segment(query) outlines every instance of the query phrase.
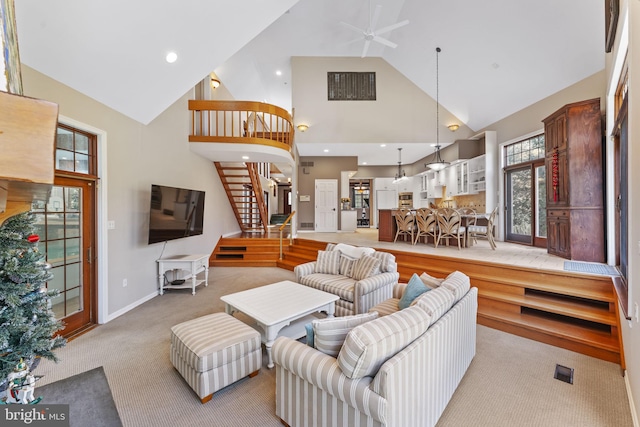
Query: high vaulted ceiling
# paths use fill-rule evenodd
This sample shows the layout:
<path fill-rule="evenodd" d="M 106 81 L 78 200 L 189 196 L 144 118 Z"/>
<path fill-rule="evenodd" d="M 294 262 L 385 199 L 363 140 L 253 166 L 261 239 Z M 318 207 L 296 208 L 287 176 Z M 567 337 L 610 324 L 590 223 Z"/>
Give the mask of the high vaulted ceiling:
<path fill-rule="evenodd" d="M 363 0 L 187 0 L 183 1 L 77 0 L 16 0 L 16 11 L 21 59 L 23 63 L 77 90 L 142 123 L 148 123 L 213 70 L 235 99 L 265 101 L 291 110 L 291 56 L 361 57 L 365 38 L 340 22 L 367 29 L 371 9 L 381 6 L 377 29 L 408 19 L 409 24 L 382 35 L 399 46 L 394 49 L 375 42 L 370 43 L 367 56 L 379 56 L 429 95 L 435 98 L 434 49 L 439 45 L 447 55 L 447 73 L 440 75 L 440 85 L 447 88 L 439 96 L 441 105 L 473 131 L 481 129 L 599 71 L 604 68 L 604 2 L 600 0 L 384 0 Z M 173 65 L 163 59 L 168 51 L 175 51 L 179 58 Z M 394 164 L 397 159 L 388 157 L 388 164 Z"/>

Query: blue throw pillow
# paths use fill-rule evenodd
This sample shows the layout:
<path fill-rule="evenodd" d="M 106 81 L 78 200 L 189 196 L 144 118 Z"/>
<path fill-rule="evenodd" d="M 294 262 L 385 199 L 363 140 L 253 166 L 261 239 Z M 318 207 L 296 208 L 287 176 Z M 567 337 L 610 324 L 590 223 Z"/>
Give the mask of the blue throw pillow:
<path fill-rule="evenodd" d="M 311 347 L 314 348 L 314 331 L 311 323 L 307 323 L 306 325 L 305 323 L 306 335 L 306 344 Z"/>
<path fill-rule="evenodd" d="M 404 309 L 410 306 L 414 299 L 431 289 L 425 285 L 418 275 L 414 273 L 408 283 L 398 304 L 399 309 Z"/>

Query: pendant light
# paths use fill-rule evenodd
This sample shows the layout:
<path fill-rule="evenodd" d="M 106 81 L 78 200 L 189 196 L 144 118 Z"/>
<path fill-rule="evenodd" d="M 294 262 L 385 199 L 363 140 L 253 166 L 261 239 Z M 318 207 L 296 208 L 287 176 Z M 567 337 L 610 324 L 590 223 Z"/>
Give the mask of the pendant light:
<path fill-rule="evenodd" d="M 398 171 L 393 182 L 391 182 L 395 184 L 408 179 L 408 176 L 407 178 L 405 172 L 401 167 L 401 152 L 402 148 L 398 148 L 399 153 L 398 170 Z"/>
<path fill-rule="evenodd" d="M 435 148 L 436 148 L 434 160 L 431 162 L 424 165 L 432 170 L 437 171 L 442 170 L 448 166 L 450 162 L 445 162 L 441 157 L 440 151 L 439 134 L 439 54 L 441 50 L 438 46 L 436 49 L 436 143 Z"/>

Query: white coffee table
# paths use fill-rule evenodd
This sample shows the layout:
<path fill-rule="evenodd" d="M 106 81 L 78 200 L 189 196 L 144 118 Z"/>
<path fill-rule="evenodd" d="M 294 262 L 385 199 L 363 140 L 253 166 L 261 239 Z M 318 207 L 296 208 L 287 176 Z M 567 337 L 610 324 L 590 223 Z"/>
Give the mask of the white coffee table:
<path fill-rule="evenodd" d="M 278 336 L 285 336 L 296 339 L 306 336 L 305 324 L 316 318 L 313 314 L 324 310 L 328 317 L 333 317 L 335 310 L 335 301 L 340 298 L 336 295 L 317 290 L 291 281 L 283 281 L 272 284 L 223 296 L 220 298 L 225 304 L 225 311 L 231 315 L 235 312 L 241 312 L 254 320 L 259 328 L 255 328 L 261 333 L 262 341 L 267 349 L 268 361 L 267 368 L 273 368 L 271 349 L 273 343 Z"/>

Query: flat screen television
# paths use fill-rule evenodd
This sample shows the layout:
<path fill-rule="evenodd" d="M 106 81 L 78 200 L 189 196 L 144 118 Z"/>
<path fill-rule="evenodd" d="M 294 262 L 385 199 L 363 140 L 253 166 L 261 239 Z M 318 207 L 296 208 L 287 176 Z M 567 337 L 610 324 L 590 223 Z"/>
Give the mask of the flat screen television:
<path fill-rule="evenodd" d="M 205 191 L 200 191 L 153 184 L 151 188 L 148 244 L 203 234 L 204 207 Z"/>

